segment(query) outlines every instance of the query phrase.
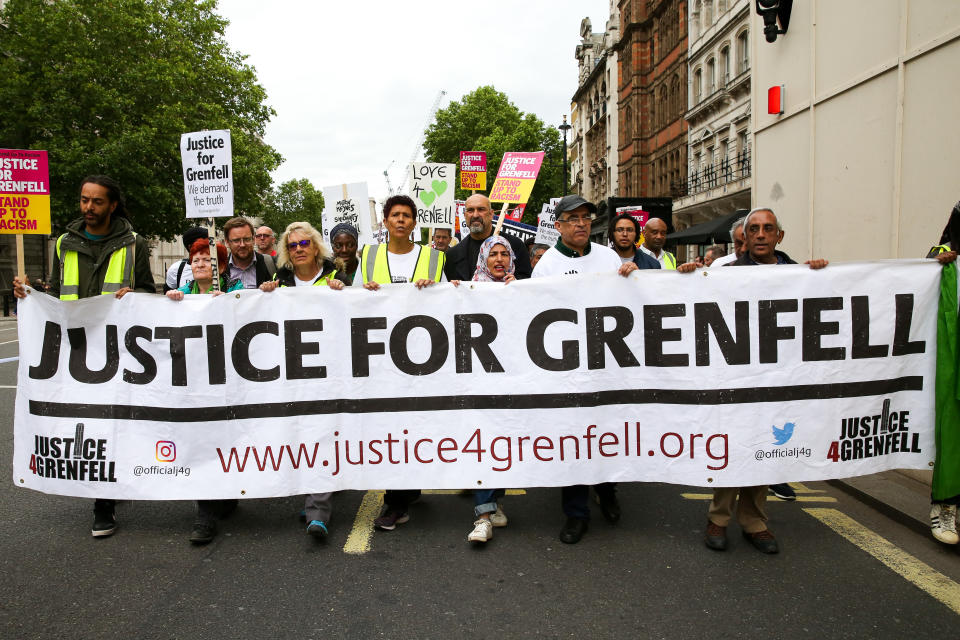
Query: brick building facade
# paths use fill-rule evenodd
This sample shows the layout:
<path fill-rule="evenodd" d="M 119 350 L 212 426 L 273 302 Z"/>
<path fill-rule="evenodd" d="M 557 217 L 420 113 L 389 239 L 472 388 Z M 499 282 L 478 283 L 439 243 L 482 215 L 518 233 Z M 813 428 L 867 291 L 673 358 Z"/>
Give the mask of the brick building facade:
<path fill-rule="evenodd" d="M 620 0 L 620 38 L 614 47 L 619 59 L 618 103 L 619 125 L 619 195 L 625 197 L 670 197 L 687 173 L 687 125 L 684 118 L 687 107 L 687 0 Z"/>

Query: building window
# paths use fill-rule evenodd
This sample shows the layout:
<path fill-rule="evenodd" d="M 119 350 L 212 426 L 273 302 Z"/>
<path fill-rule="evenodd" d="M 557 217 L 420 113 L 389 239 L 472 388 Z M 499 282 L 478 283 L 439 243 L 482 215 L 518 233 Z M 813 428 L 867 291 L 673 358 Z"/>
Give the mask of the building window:
<path fill-rule="evenodd" d="M 742 73 L 746 71 L 750 68 L 749 61 L 749 31 L 744 31 L 737 36 L 738 58 L 739 63 L 738 68 L 738 73 Z"/>
<path fill-rule="evenodd" d="M 700 33 L 700 20 L 702 8 L 701 0 L 697 0 L 693 5 L 693 10 L 691 14 L 690 31 L 691 39 L 696 39 Z"/>
<path fill-rule="evenodd" d="M 715 91 L 716 87 L 716 66 L 715 59 L 711 57 L 706 63 L 707 77 L 706 94 L 709 95 Z"/>
<path fill-rule="evenodd" d="M 693 87 L 693 104 L 696 105 L 700 103 L 702 95 L 702 73 L 700 69 L 698 69 L 694 72 Z"/>
<path fill-rule="evenodd" d="M 713 22 L 713 0 L 705 0 L 703 6 L 703 27 L 704 31 L 708 29 L 712 26 Z"/>
<path fill-rule="evenodd" d="M 725 87 L 730 77 L 730 65 L 729 46 L 724 46 L 720 51 L 720 63 L 718 83 L 718 87 Z"/>

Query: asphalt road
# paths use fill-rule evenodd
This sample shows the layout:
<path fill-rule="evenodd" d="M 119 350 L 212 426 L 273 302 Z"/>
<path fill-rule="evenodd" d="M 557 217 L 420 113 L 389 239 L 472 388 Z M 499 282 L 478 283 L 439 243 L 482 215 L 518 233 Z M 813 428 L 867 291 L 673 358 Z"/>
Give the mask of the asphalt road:
<path fill-rule="evenodd" d="M 11 478 L 12 434 L 17 362 L 0 363 L 0 476 L 9 479 L 0 486 L 0 563 L 0 629 L 4 638 L 343 638 L 576 637 L 607 638 L 769 637 L 774 638 L 960 638 L 960 553 L 896 523 L 825 483 L 800 484 L 802 502 L 770 501 L 771 527 L 783 549 L 776 557 L 758 553 L 731 527 L 731 548 L 723 554 L 706 549 L 702 541 L 707 505 L 704 489 L 661 484 L 621 484 L 622 521 L 611 527 L 596 513 L 589 532 L 578 545 L 563 545 L 556 537 L 562 523 L 558 489 L 531 489 L 503 500 L 510 523 L 483 547 L 466 543 L 472 520 L 472 502 L 467 495 L 427 494 L 411 509 L 411 521 L 394 531 L 363 535 L 369 520 L 361 508 L 364 492 L 343 492 L 337 496 L 329 540 L 319 543 L 307 536 L 297 516 L 302 504 L 298 497 L 244 501 L 211 545 L 193 548 L 187 540 L 195 509 L 190 502 L 123 502 L 118 507 L 120 530 L 110 539 L 91 538 L 92 501 L 46 495 L 16 487 Z M 0 321 L 0 360 L 17 354 L 15 324 Z"/>

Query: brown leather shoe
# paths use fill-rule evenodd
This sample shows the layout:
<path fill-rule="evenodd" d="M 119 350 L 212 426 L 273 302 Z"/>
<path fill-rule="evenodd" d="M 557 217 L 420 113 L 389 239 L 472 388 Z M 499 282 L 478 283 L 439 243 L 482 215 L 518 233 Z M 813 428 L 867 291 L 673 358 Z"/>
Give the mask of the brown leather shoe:
<path fill-rule="evenodd" d="M 708 520 L 705 537 L 705 543 L 708 548 L 719 551 L 726 550 L 727 546 L 726 528 L 715 524 Z"/>
<path fill-rule="evenodd" d="M 779 552 L 778 544 L 772 533 L 768 530 L 765 530 L 753 533 L 743 532 L 743 537 L 750 541 L 753 546 L 760 551 L 767 554 L 775 554 Z"/>

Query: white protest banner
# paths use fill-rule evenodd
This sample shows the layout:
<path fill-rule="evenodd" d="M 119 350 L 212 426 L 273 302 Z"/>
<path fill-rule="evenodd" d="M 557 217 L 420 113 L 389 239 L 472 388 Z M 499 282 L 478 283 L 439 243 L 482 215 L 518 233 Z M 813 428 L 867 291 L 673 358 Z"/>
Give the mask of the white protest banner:
<path fill-rule="evenodd" d="M 455 214 L 454 193 L 456 169 L 456 164 L 422 163 L 412 163 L 411 171 L 410 194 L 417 206 L 417 226 L 421 227 L 453 229 L 455 224 Z"/>
<path fill-rule="evenodd" d="M 538 217 L 538 225 L 535 243 L 544 244 L 551 247 L 554 246 L 559 238 L 559 232 L 555 226 L 556 217 L 555 212 L 555 208 L 561 198 L 551 198 L 549 202 L 542 205 L 542 210 Z"/>
<path fill-rule="evenodd" d="M 181 150 L 187 218 L 208 218 L 234 215 L 233 198 L 232 158 L 231 136 L 229 130 L 214 130 L 182 134 L 180 146 Z"/>
<path fill-rule="evenodd" d="M 358 230 L 358 247 L 368 244 L 376 244 L 374 233 L 370 223 L 368 190 L 366 182 L 328 186 L 323 188 L 324 206 L 322 217 L 322 233 L 325 243 L 329 246 L 333 246 L 329 235 L 332 228 L 341 223 L 348 223 Z"/>
<path fill-rule="evenodd" d="M 802 264 L 694 272 L 639 271 L 626 278 L 613 274 L 570 275 L 500 283 L 439 284 L 422 290 L 407 285 L 385 285 L 377 293 L 360 288 L 290 287 L 267 293 L 251 289 L 215 297 L 196 295 L 177 302 L 155 295 L 100 296 L 67 303 L 33 291 L 19 306 L 20 356 L 14 431 L 13 481 L 18 486 L 56 494 L 140 499 L 249 498 L 352 489 L 558 486 L 613 481 L 657 481 L 711 487 L 829 479 L 902 468 L 927 469 L 934 458 L 933 442 L 936 323 L 940 268 L 934 261 L 913 260 L 831 265 L 815 272 Z"/>

